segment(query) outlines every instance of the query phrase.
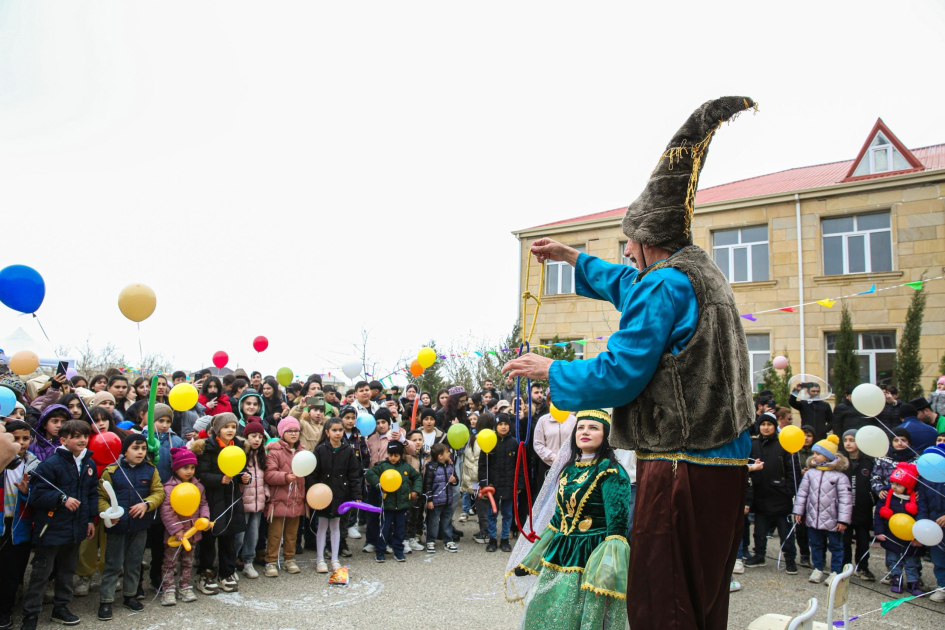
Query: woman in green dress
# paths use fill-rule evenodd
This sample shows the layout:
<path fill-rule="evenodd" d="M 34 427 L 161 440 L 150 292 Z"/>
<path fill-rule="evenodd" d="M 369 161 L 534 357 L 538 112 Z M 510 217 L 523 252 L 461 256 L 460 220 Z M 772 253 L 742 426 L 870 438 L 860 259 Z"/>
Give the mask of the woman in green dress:
<path fill-rule="evenodd" d="M 557 478 L 554 514 L 538 540 L 514 570 L 515 575 L 531 574 L 538 577 L 526 596 L 522 628 L 526 630 L 564 629 L 581 630 L 625 628 L 627 617 L 625 605 L 629 559 L 629 546 L 627 539 L 631 485 L 628 475 L 618 463 L 609 444 L 610 416 L 601 410 L 579 411 L 570 443 L 570 459 Z"/>

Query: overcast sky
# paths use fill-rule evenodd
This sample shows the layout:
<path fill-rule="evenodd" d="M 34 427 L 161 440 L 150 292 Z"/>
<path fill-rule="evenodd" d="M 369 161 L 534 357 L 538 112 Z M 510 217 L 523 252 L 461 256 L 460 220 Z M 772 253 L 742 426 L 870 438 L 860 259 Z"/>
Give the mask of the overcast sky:
<path fill-rule="evenodd" d="M 721 95 L 749 95 L 762 107 L 717 133 L 700 183 L 704 187 L 797 166 L 853 158 L 880 115 L 909 148 L 945 142 L 942 32 L 945 18 L 942 2 L 655 3 L 459 2 L 139 2 L 0 0 L 0 189 L 4 237 L 0 266 L 17 263 L 34 266 L 47 280 L 47 297 L 38 314 L 54 343 L 114 341 L 133 362 L 138 355 L 137 328 L 117 310 L 117 294 L 127 283 L 148 283 L 158 295 L 157 311 L 140 326 L 145 351 L 161 352 L 183 370 L 208 365 L 214 350 L 226 350 L 235 364 L 271 372 L 284 365 L 301 374 L 327 371 L 350 359 L 362 325 L 372 330 L 371 350 L 385 366 L 414 353 L 428 339 L 502 338 L 517 317 L 517 229 L 625 205 L 635 197 L 671 135 L 699 103 Z M 0 339 L 20 326 L 39 341 L 38 353 L 50 355 L 36 322 L 0 306 Z M 251 340 L 262 333 L 272 344 L 256 364 Z"/>

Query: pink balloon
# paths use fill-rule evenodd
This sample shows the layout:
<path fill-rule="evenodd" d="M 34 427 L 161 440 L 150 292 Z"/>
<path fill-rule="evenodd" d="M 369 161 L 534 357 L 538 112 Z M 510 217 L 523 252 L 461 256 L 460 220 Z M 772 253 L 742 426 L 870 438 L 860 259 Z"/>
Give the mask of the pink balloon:
<path fill-rule="evenodd" d="M 773 359 L 772 364 L 775 369 L 782 370 L 786 368 L 788 364 L 788 359 L 783 356 L 778 356 Z"/>
<path fill-rule="evenodd" d="M 253 342 L 253 346 L 256 351 L 259 352 L 265 351 L 268 347 L 269 343 L 267 338 L 264 336 L 257 336 Z"/>

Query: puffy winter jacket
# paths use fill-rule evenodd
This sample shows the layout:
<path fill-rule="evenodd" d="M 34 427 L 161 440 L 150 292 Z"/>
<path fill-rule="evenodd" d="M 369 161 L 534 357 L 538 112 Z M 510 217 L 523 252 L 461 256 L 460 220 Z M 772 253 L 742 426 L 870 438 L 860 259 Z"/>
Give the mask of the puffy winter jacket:
<path fill-rule="evenodd" d="M 453 498 L 453 486 L 458 485 L 449 481 L 450 477 L 456 477 L 454 465 L 450 463 L 444 464 L 437 461 L 431 461 L 426 468 L 423 480 L 423 492 L 427 501 L 432 503 L 436 506 L 448 505 L 452 504 Z"/>
<path fill-rule="evenodd" d="M 914 463 L 917 459 L 910 450 L 906 449 L 895 451 L 891 449 L 891 453 L 892 457 L 883 457 L 877 458 L 875 462 L 871 479 L 871 488 L 874 494 L 878 496 L 881 491 L 890 489 L 890 478 L 898 463 Z"/>
<path fill-rule="evenodd" d="M 420 474 L 407 462 L 402 459 L 395 465 L 386 460 L 378 463 L 366 472 L 366 480 L 370 488 L 376 486 L 380 483 L 380 476 L 387 470 L 394 470 L 402 476 L 402 483 L 399 489 L 393 493 L 385 493 L 383 504 L 384 510 L 398 511 L 407 509 L 412 506 L 409 497 L 412 492 L 419 495 L 422 489 L 422 480 Z"/>
<path fill-rule="evenodd" d="M 270 491 L 269 498 L 266 506 L 265 517 L 270 520 L 275 517 L 291 518 L 301 516 L 305 511 L 305 478 L 300 478 L 290 482 L 285 478 L 292 473 L 292 460 L 296 453 L 305 449 L 298 442 L 294 447 L 290 447 L 288 443 L 281 439 L 269 445 L 265 475 L 265 481 Z"/>
<path fill-rule="evenodd" d="M 78 468 L 71 452 L 61 446 L 37 467 L 30 480 L 29 504 L 31 508 L 33 525 L 32 541 L 34 545 L 50 546 L 75 543 L 86 539 L 88 525 L 94 523 L 97 516 L 98 498 L 96 468 L 91 456 L 91 451 L 86 450 L 80 461 Z M 64 496 L 77 499 L 80 504 L 76 511 L 70 511 L 64 505 Z"/>
<path fill-rule="evenodd" d="M 64 412 L 68 419 L 71 419 L 71 413 L 65 406 L 56 404 L 50 404 L 42 412 L 39 417 L 34 434 L 34 438 L 28 448 L 40 461 L 43 461 L 52 455 L 60 445 L 60 441 L 58 437 L 50 438 L 46 437 L 46 425 L 51 415 L 58 410 L 60 413 Z"/>
<path fill-rule="evenodd" d="M 198 462 L 195 476 L 204 486 L 210 517 L 214 524 L 212 531 L 213 535 L 236 534 L 245 532 L 246 522 L 241 493 L 242 478 L 240 473 L 227 484 L 223 483 L 224 473 L 219 469 L 218 460 L 221 448 L 215 437 L 193 441 L 189 447 L 197 456 Z M 233 444 L 243 449 L 243 441 L 235 437 Z"/>
<path fill-rule="evenodd" d="M 776 434 L 771 436 L 752 438 L 751 457 L 764 462 L 764 467 L 760 470 L 751 473 L 753 493 L 752 511 L 773 515 L 786 515 L 792 513 L 796 484 L 800 483 L 801 465 L 794 455 L 787 453 L 780 444 Z"/>
<path fill-rule="evenodd" d="M 132 467 L 122 455 L 117 463 L 107 466 L 103 472 L 98 487 L 98 499 L 97 508 L 100 513 L 110 508 L 110 498 L 102 483 L 108 481 L 112 485 L 119 505 L 124 509 L 124 513 L 118 522 L 106 530 L 110 533 L 122 534 L 147 530 L 154 521 L 157 512 L 164 500 L 164 491 L 157 468 L 146 461 Z M 130 518 L 130 507 L 142 502 L 147 503 L 147 512 L 140 518 Z"/>
<path fill-rule="evenodd" d="M 466 493 L 473 493 L 478 492 L 478 485 L 479 481 L 478 472 L 478 464 L 481 453 L 481 449 L 473 438 L 463 450 L 461 478 L 460 491 Z"/>
<path fill-rule="evenodd" d="M 876 536 L 882 535 L 886 537 L 886 541 L 881 541 L 881 546 L 885 549 L 893 552 L 899 555 L 905 554 L 909 556 L 913 556 L 918 554 L 923 550 L 923 546 L 918 546 L 912 545 L 910 541 L 905 541 L 893 535 L 889 529 L 889 521 L 883 518 L 880 514 L 881 507 L 885 506 L 885 501 L 876 508 L 873 528 Z M 899 495 L 893 495 L 889 502 L 889 506 L 894 514 L 908 514 L 905 508 L 908 499 L 904 499 Z M 918 512 L 914 518 L 918 518 L 918 514 L 922 512 Z"/>
<path fill-rule="evenodd" d="M 362 472 L 361 461 L 354 447 L 343 440 L 338 450 L 332 447 L 330 441 L 326 439 L 315 448 L 316 462 L 316 469 L 307 479 L 307 484 L 324 483 L 332 490 L 332 501 L 328 508 L 321 512 L 329 514 L 333 517 L 337 516 L 337 509 L 340 504 L 347 501 L 360 501 L 362 497 Z"/>
<path fill-rule="evenodd" d="M 252 477 L 249 483 L 242 486 L 242 491 L 244 512 L 249 513 L 258 513 L 264 510 L 270 494 L 265 478 L 265 469 L 260 468 L 256 458 L 256 454 L 247 448 L 247 465 L 246 470 Z"/>
<path fill-rule="evenodd" d="M 870 486 L 875 460 L 861 452 L 856 460 L 850 460 L 850 465 L 846 472 L 851 484 L 851 489 L 854 500 L 852 523 L 859 524 L 868 524 L 872 522 L 875 499 Z"/>
<path fill-rule="evenodd" d="M 920 490 L 917 494 L 918 511 L 915 520 L 927 519 L 935 521 L 945 515 L 945 483 L 940 482 L 934 483 L 923 479 L 923 483 L 927 483 L 929 487 L 925 492 Z"/>
<path fill-rule="evenodd" d="M 166 530 L 168 537 L 176 535 L 180 531 L 186 531 L 191 528 L 197 518 L 209 518 L 209 509 L 206 497 L 206 491 L 202 484 L 193 477 L 190 482 L 197 487 L 200 493 L 200 502 L 197 510 L 192 516 L 185 516 L 176 512 L 171 505 L 170 500 L 171 494 L 175 486 L 182 482 L 176 476 L 172 476 L 164 485 L 165 499 L 160 508 L 160 517 Z M 202 532 L 198 531 L 188 539 L 194 544 L 202 538 Z"/>
<path fill-rule="evenodd" d="M 234 413 L 229 397 L 224 394 L 217 397 L 217 404 L 212 409 L 206 408 L 209 401 L 209 399 L 201 393 L 198 397 L 198 404 L 204 407 L 206 415 L 214 416 L 223 413 Z"/>
<path fill-rule="evenodd" d="M 846 474 L 849 463 L 844 455 L 839 455 L 831 470 L 819 470 L 812 458 L 807 461 L 808 470 L 804 475 L 796 495 L 793 513 L 805 517 L 805 524 L 809 528 L 833 532 L 837 530 L 838 522 L 848 526 L 851 522 L 853 509 L 853 498 L 850 481 Z"/>

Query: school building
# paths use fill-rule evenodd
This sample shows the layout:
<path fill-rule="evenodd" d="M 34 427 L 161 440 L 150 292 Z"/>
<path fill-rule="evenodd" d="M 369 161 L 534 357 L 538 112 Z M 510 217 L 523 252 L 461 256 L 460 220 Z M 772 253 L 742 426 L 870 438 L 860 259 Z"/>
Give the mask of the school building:
<path fill-rule="evenodd" d="M 709 251 L 732 286 L 743 321 L 756 380 L 768 357 L 788 354 L 794 373 L 810 374 L 829 380 L 835 336 L 841 321 L 841 300 L 829 305 L 837 297 L 876 290 L 847 300 L 856 332 L 862 381 L 883 384 L 892 382 L 895 355 L 913 288 L 886 288 L 922 280 L 927 297 L 921 346 L 926 378 L 922 384 L 928 390 L 945 349 L 945 239 L 945 144 L 910 149 L 879 119 L 854 158 L 839 162 L 801 167 L 698 190 L 692 229 L 694 243 Z M 534 335 L 546 344 L 556 335 L 567 341 L 607 336 L 617 328 L 619 314 L 610 304 L 575 296 L 573 270 L 565 263 L 547 263 L 543 300 Z M 612 262 L 622 262 L 626 239 L 620 227 L 626 207 L 536 226 L 513 232 L 520 242 L 521 262 L 520 287 L 537 293 L 540 267 L 532 262 L 529 279 L 524 277 L 530 243 L 546 236 Z M 605 349 L 606 340 L 572 345 L 579 357 L 592 357 Z"/>

